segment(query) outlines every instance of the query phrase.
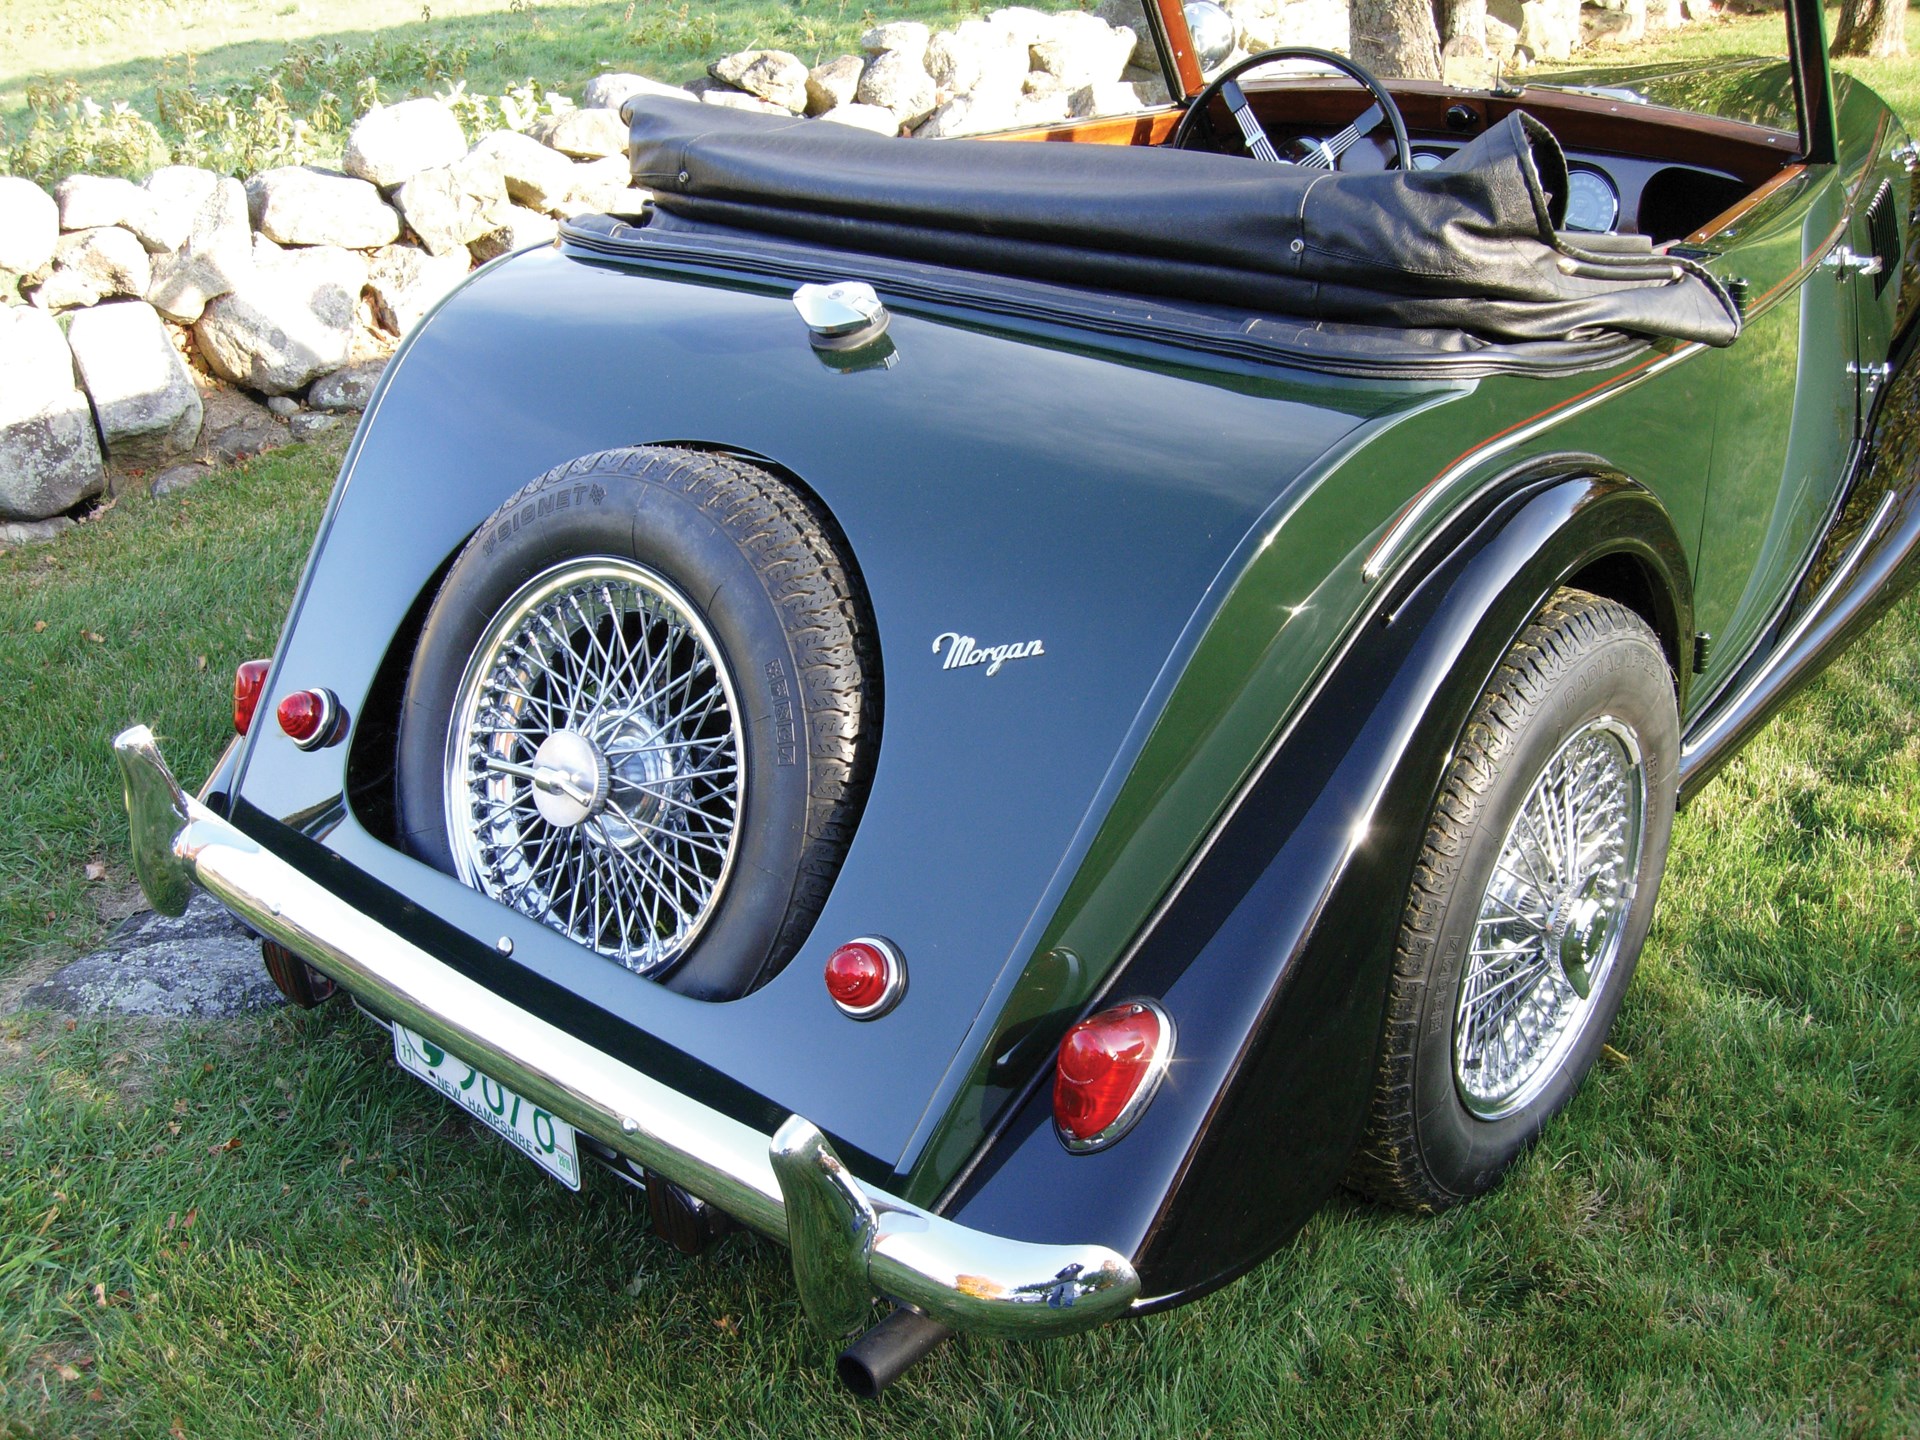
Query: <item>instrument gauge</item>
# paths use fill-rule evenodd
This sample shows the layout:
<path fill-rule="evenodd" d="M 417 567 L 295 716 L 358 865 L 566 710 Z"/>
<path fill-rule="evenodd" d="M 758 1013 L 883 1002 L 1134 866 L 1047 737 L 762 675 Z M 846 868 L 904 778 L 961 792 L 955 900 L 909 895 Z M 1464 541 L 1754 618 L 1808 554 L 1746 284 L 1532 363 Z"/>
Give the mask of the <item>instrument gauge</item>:
<path fill-rule="evenodd" d="M 1568 201 L 1564 229 L 1571 231 L 1593 233 L 1610 233 L 1617 222 L 1619 207 L 1618 194 L 1611 181 L 1603 174 L 1595 170 L 1575 169 L 1570 172 Z"/>

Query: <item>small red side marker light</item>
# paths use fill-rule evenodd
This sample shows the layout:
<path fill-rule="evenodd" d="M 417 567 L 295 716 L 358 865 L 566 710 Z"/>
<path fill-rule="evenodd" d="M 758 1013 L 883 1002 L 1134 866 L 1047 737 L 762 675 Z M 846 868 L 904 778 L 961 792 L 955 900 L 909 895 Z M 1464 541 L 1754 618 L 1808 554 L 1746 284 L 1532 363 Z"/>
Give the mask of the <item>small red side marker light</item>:
<path fill-rule="evenodd" d="M 830 955 L 825 968 L 825 980 L 830 996 L 843 1012 L 856 1019 L 874 1019 L 892 1009 L 904 992 L 906 981 L 905 964 L 896 946 L 878 937 L 863 937 L 841 945 Z"/>
<path fill-rule="evenodd" d="M 248 733 L 254 714 L 265 687 L 269 665 L 268 660 L 250 660 L 241 664 L 236 670 L 233 689 L 233 720 L 236 733 L 243 736 Z"/>
<path fill-rule="evenodd" d="M 1062 1040 L 1057 1057 L 1053 1101 L 1057 1131 L 1067 1148 L 1080 1153 L 1101 1149 L 1119 1139 L 1138 1121 L 1166 1072 L 1172 1054 L 1174 1037 L 1171 1019 L 1156 1002 L 1140 999 L 1113 1006 L 1075 1024 Z"/>
<path fill-rule="evenodd" d="M 277 708 L 277 717 L 282 730 L 302 748 L 312 749 L 328 743 L 334 738 L 338 709 L 330 692 L 322 689 L 309 689 L 290 693 L 281 699 Z"/>

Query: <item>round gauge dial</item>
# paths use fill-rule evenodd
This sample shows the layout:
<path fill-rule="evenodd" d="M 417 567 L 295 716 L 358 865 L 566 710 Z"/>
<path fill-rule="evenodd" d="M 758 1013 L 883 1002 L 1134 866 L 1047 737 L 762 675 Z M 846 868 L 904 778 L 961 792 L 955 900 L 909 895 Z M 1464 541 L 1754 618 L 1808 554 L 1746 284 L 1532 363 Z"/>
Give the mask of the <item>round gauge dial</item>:
<path fill-rule="evenodd" d="M 1429 150 L 1421 150 L 1417 149 L 1412 152 L 1412 168 L 1421 171 L 1434 169 L 1442 163 L 1444 157 L 1441 153 Z"/>
<path fill-rule="evenodd" d="M 1605 233 L 1613 231 L 1619 208 L 1618 194 L 1610 180 L 1598 171 L 1577 169 L 1570 172 L 1568 201 L 1565 219 L 1565 229 L 1578 232 Z"/>

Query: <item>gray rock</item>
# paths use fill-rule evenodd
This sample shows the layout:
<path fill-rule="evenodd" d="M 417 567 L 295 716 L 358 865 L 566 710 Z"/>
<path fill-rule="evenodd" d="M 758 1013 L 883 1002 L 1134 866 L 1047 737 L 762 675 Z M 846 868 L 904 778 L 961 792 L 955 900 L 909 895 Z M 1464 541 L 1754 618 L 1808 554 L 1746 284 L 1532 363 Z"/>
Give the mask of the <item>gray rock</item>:
<path fill-rule="evenodd" d="M 1020 123 L 1019 95 L 976 93 L 959 96 L 939 107 L 914 133 L 916 138 L 930 139 L 949 138 L 988 133 L 1013 128 Z"/>
<path fill-rule="evenodd" d="M 699 93 L 700 102 L 722 107 L 787 117 L 793 114 L 784 107 L 738 90 L 729 89 L 716 83 L 710 88 L 702 89 Z"/>
<path fill-rule="evenodd" d="M 1344 0 L 1232 0 L 1226 7 L 1236 24 L 1239 45 L 1248 52 L 1285 46 L 1304 45 L 1347 51 L 1350 43 L 1349 9 Z"/>
<path fill-rule="evenodd" d="M 189 237 L 177 253 L 157 257 L 146 298 L 168 319 L 185 325 L 197 322 L 209 301 L 232 290 L 253 271 L 252 242 L 246 193 L 238 181 L 217 175 L 191 219 Z"/>
<path fill-rule="evenodd" d="M 1147 103 L 1135 86 L 1124 81 L 1111 81 L 1093 84 L 1079 88 L 1069 95 L 1068 108 L 1069 118 L 1087 118 L 1134 113 L 1147 108 Z"/>
<path fill-rule="evenodd" d="M 474 260 L 482 263 L 531 246 L 551 243 L 558 234 L 558 222 L 551 217 L 519 205 L 508 206 L 505 221 L 501 227 L 470 243 L 468 249 Z"/>
<path fill-rule="evenodd" d="M 1518 41 L 1518 29 L 1490 14 L 1485 18 L 1485 39 L 1488 53 L 1495 63 L 1496 70 L 1503 70 L 1511 64 Z"/>
<path fill-rule="evenodd" d="M 453 164 L 423 171 L 405 182 L 395 193 L 395 203 L 422 245 L 435 256 L 463 250 L 468 243 L 500 227 L 509 201 L 500 168 L 489 154 L 471 153 Z"/>
<path fill-rule="evenodd" d="M 91 400 L 109 460 L 119 467 L 150 467 L 192 450 L 198 438 L 204 409 L 197 389 L 156 310 L 143 300 L 125 300 L 97 306 L 74 315 L 67 336 L 80 376 Z"/>
<path fill-rule="evenodd" d="M 1068 118 L 1069 93 L 1063 88 L 1038 91 L 1024 95 L 1015 107 L 1016 125 L 1020 127 L 1039 127 L 1060 124 Z"/>
<path fill-rule="evenodd" d="M 335 412 L 357 412 L 366 410 L 384 368 L 384 362 L 375 361 L 350 366 L 320 378 L 313 383 L 307 398 L 308 404 L 316 410 Z"/>
<path fill-rule="evenodd" d="M 983 86 L 994 87 L 999 93 L 1016 92 L 1030 65 L 1028 45 L 1015 39 L 1006 29 L 972 18 L 952 30 L 934 35 L 926 51 L 925 66 L 940 92 L 957 99 Z"/>
<path fill-rule="evenodd" d="M 290 396 L 276 395 L 268 397 L 265 403 L 268 411 L 284 420 L 300 412 L 301 404 Z"/>
<path fill-rule="evenodd" d="M 932 114 L 937 102 L 936 86 L 919 59 L 899 50 L 893 50 L 882 54 L 866 67 L 856 92 L 857 102 L 888 108 L 904 126 L 915 126 Z"/>
<path fill-rule="evenodd" d="M 1029 47 L 1051 37 L 1054 32 L 1054 16 L 1029 7 L 1015 6 L 992 11 L 985 22 L 1003 31 L 1015 43 L 1024 47 Z"/>
<path fill-rule="evenodd" d="M 630 180 L 630 167 L 625 157 L 609 157 L 599 160 L 582 162 L 575 164 L 568 198 L 577 203 L 573 213 L 579 213 L 579 205 L 585 205 L 595 210 L 626 188 Z"/>
<path fill-rule="evenodd" d="M 363 258 L 333 246 L 290 252 L 255 270 L 230 293 L 212 301 L 194 328 L 196 340 L 210 367 L 224 379 L 270 395 L 298 390 L 318 375 L 340 368 L 347 360 L 360 293 L 369 270 Z"/>
<path fill-rule="evenodd" d="M 223 183 L 225 178 L 209 170 L 188 166 L 165 166 L 148 176 L 140 185 L 148 196 L 148 232 L 140 236 L 157 255 L 181 250 L 193 236 L 199 215 Z"/>
<path fill-rule="evenodd" d="M 684 89 L 631 73 L 605 73 L 588 82 L 583 93 L 583 109 L 603 108 L 618 111 L 625 101 L 635 95 L 645 95 L 666 98 L 689 99 L 694 98 Z"/>
<path fill-rule="evenodd" d="M 219 463 L 233 464 L 280 447 L 286 441 L 283 433 L 271 425 L 241 423 L 223 427 L 208 443 L 208 450 Z"/>
<path fill-rule="evenodd" d="M 536 210 L 546 210 L 567 199 L 575 187 L 575 163 L 559 152 L 527 135 L 509 131 L 497 131 L 484 136 L 474 147 L 473 153 L 485 157 L 499 170 L 508 196 L 513 200 Z"/>
<path fill-rule="evenodd" d="M 529 132 L 535 140 L 567 155 L 578 158 L 596 158 L 626 154 L 629 129 L 616 110 L 596 107 L 542 117 L 534 122 Z"/>
<path fill-rule="evenodd" d="M 59 235 L 59 213 L 57 203 L 36 184 L 23 178 L 0 175 L 0 269 L 20 275 L 36 274 L 51 262 Z"/>
<path fill-rule="evenodd" d="M 147 252 L 136 237 L 123 227 L 109 226 L 63 234 L 55 246 L 55 266 L 35 294 L 34 303 L 46 309 L 65 309 L 89 305 L 120 296 L 143 296 L 151 283 L 152 271 Z"/>
<path fill-rule="evenodd" d="M 450 107 L 437 98 L 427 97 L 373 109 L 356 121 L 349 132 L 343 164 L 347 173 L 383 189 L 395 187 L 423 170 L 452 164 L 468 152 L 464 132 Z"/>
<path fill-rule="evenodd" d="M 0 521 L 0 551 L 53 541 L 76 523 L 66 516 L 56 516 L 48 519 L 28 522 L 16 521 Z"/>
<path fill-rule="evenodd" d="M 861 48 L 871 55 L 877 56 L 889 52 L 901 54 L 917 63 L 923 58 L 930 42 L 931 32 L 928 26 L 919 22 L 899 21 L 875 26 L 864 32 L 860 39 Z"/>
<path fill-rule="evenodd" d="M 1580 38 L 1577 19 L 1569 19 L 1565 7 L 1553 0 L 1524 0 L 1521 6 L 1522 17 L 1518 38 L 1518 47 L 1528 50 L 1536 61 L 1560 62 L 1570 59 L 1574 46 Z"/>
<path fill-rule="evenodd" d="M 102 949 L 69 964 L 24 993 L 22 1007 L 78 1015 L 102 1014 L 193 1019 L 209 1019 L 274 1008 L 284 1002 L 262 962 L 258 940 L 209 896 L 196 891 L 184 916 L 170 919 L 146 911 L 129 919 Z"/>
<path fill-rule="evenodd" d="M 802 113 L 807 107 L 809 70 L 803 61 L 789 52 L 774 50 L 746 50 L 723 57 L 709 65 L 709 73 L 716 79 L 794 114 Z"/>
<path fill-rule="evenodd" d="M 898 136 L 901 126 L 893 112 L 882 107 L 857 103 L 850 103 L 826 112 L 818 117 L 823 122 L 841 124 L 889 137 Z"/>
<path fill-rule="evenodd" d="M 373 185 L 364 180 L 303 166 L 288 166 L 269 170 L 248 180 L 246 188 L 254 228 L 280 245 L 333 245 L 366 250 L 391 242 L 399 235 L 399 218 Z"/>
<path fill-rule="evenodd" d="M 141 186 L 123 178 L 76 174 L 59 181 L 55 188 L 62 231 L 73 231 L 118 225 L 136 232 L 149 227 L 152 210 L 151 198 Z"/>
<path fill-rule="evenodd" d="M 153 497 L 160 498 L 188 488 L 212 472 L 211 467 L 203 464 L 185 464 L 167 468 L 159 472 L 151 483 L 150 492 Z"/>
<path fill-rule="evenodd" d="M 0 308 L 0 520 L 38 521 L 54 516 L 104 489 L 105 479 L 92 409 L 75 382 L 72 354 L 57 322 L 42 309 L 15 306 Z"/>
<path fill-rule="evenodd" d="M 399 336 L 406 333 L 447 293 L 467 277 L 471 258 L 465 247 L 441 256 L 432 256 L 412 246 L 389 246 L 374 254 L 369 268 L 367 284 L 379 323 Z"/>
<path fill-rule="evenodd" d="M 840 106 L 852 104 L 866 63 L 862 56 L 843 55 L 813 67 L 808 73 L 806 114 L 817 116 Z"/>
<path fill-rule="evenodd" d="M 294 441 L 308 441 L 339 426 L 340 416 L 330 413 L 301 413 L 289 419 L 289 433 Z"/>
<path fill-rule="evenodd" d="M 1077 11 L 1064 11 L 1056 16 L 1052 35 L 1033 44 L 1031 51 L 1034 67 L 1057 77 L 1070 92 L 1094 85 L 1116 82 L 1133 56 L 1137 38 L 1132 29 L 1112 27 L 1095 15 Z"/>

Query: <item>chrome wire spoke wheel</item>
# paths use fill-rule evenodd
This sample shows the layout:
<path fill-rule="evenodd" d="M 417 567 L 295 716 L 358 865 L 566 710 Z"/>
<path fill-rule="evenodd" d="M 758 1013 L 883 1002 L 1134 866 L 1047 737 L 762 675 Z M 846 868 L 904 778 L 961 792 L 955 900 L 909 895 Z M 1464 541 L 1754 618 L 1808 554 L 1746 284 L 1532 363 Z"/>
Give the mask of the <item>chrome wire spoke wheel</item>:
<path fill-rule="evenodd" d="M 735 682 L 710 631 L 687 597 L 661 575 L 632 561 L 602 556 L 566 561 L 537 575 L 506 600 L 482 635 L 459 685 L 445 753 L 447 830 L 457 872 L 463 881 L 640 974 L 657 973 L 682 956 L 713 914 L 735 859 L 744 797 L 743 742 Z"/>
<path fill-rule="evenodd" d="M 1603 715 L 1582 726 L 1559 747 L 1530 788 L 1501 846 L 1482 899 L 1458 996 L 1454 1028 L 1454 1079 L 1465 1108 L 1482 1119 L 1497 1120 L 1526 1107 L 1546 1088 L 1596 1012 L 1607 975 L 1617 959 L 1633 902 L 1646 826 L 1647 781 L 1639 741 L 1629 725 Z"/>

